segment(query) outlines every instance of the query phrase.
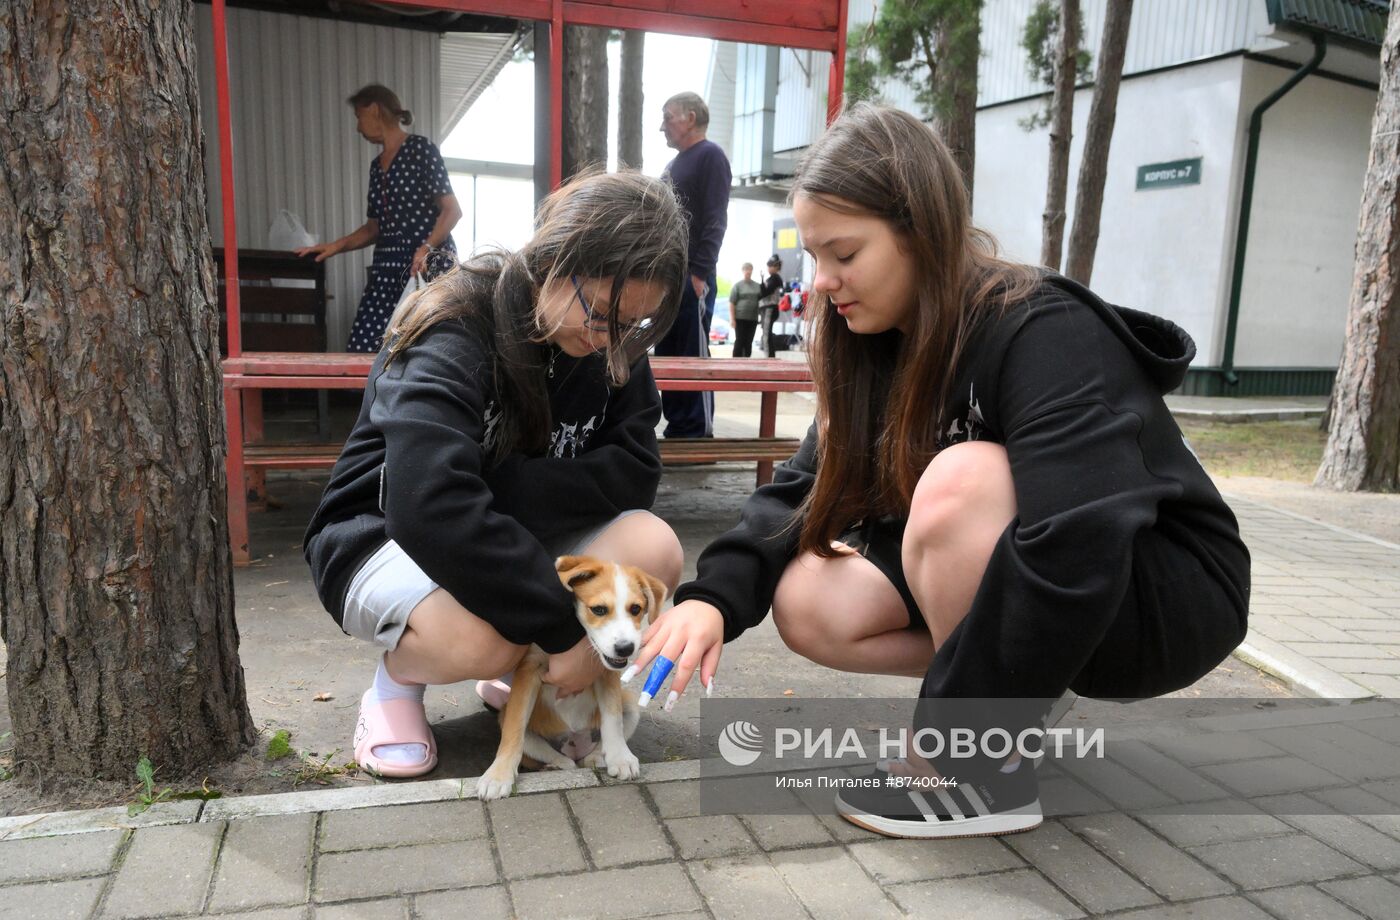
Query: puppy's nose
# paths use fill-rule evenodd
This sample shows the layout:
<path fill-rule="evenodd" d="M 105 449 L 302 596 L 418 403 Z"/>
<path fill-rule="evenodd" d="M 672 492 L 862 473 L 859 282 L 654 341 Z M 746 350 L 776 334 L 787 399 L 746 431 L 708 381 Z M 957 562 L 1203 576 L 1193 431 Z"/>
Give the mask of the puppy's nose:
<path fill-rule="evenodd" d="M 634 642 L 630 641 L 623 641 L 615 644 L 614 650 L 617 657 L 626 658 L 631 656 L 636 647 Z"/>

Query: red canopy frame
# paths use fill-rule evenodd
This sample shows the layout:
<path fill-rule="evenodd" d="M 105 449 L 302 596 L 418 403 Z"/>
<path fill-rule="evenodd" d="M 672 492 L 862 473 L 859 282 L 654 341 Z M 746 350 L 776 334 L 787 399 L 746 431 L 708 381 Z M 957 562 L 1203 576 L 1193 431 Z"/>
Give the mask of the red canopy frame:
<path fill-rule="evenodd" d="M 380 0 L 385 3 L 408 7 L 422 7 L 550 23 L 550 187 L 559 187 L 562 175 L 562 129 L 563 27 L 567 24 L 681 34 L 740 42 L 827 51 L 833 54 L 829 80 L 827 124 L 840 112 L 844 81 L 848 0 L 588 0 Z M 212 0 L 213 39 L 223 212 L 228 355 L 233 359 L 242 355 L 238 260 L 226 16 L 226 0 Z"/>
<path fill-rule="evenodd" d="M 833 55 L 829 85 L 828 124 L 840 113 L 843 92 L 848 0 L 574 0 L 379 0 L 401 6 L 433 8 L 543 22 L 549 25 L 550 187 L 561 183 L 562 151 L 563 25 L 572 24 L 701 36 L 733 41 L 830 51 Z M 244 357 L 242 344 L 226 13 L 226 0 L 211 0 L 223 212 L 228 360 L 224 361 L 223 390 L 228 442 L 226 459 L 229 531 L 235 565 L 248 565 L 248 486 L 261 493 L 261 471 L 248 472 L 244 463 L 245 432 L 255 442 L 262 437 L 261 389 L 243 390 L 238 366 Z M 327 380 L 346 373 L 349 366 L 365 356 L 341 354 L 305 355 L 298 374 L 284 379 L 264 376 L 257 381 L 260 387 L 279 379 L 285 386 L 316 388 L 341 385 Z M 765 391 L 760 435 L 771 436 L 776 393 Z"/>

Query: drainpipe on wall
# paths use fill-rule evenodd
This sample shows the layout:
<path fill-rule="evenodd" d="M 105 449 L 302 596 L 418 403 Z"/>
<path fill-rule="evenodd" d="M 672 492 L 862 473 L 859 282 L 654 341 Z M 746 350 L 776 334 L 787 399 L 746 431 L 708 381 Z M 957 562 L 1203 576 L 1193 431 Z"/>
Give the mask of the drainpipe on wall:
<path fill-rule="evenodd" d="M 1316 33 L 1312 37 L 1314 48 L 1313 58 L 1252 110 L 1249 126 L 1247 157 L 1239 213 L 1230 298 L 1228 304 L 1224 351 L 1220 369 L 1226 383 L 1233 386 L 1240 380 L 1234 370 L 1234 355 L 1245 264 L 1246 249 L 1263 114 L 1306 77 L 1318 69 L 1327 51 L 1326 39 Z"/>

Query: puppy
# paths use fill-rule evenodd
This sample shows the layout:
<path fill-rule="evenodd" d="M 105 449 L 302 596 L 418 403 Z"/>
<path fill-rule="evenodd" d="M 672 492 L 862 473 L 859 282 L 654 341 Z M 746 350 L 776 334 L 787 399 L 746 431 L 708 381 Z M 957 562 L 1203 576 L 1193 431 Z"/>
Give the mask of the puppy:
<path fill-rule="evenodd" d="M 477 793 L 481 800 L 499 799 L 510 794 L 523 758 L 544 769 L 568 769 L 576 766 L 605 767 L 612 778 L 633 779 L 639 775 L 639 761 L 626 744 L 640 717 L 635 695 L 621 687 L 620 674 L 638 653 L 644 628 L 659 611 L 668 591 L 660 580 L 637 568 L 582 556 L 564 556 L 555 561 L 560 580 L 576 596 L 576 613 L 593 648 L 608 669 L 592 686 L 569 698 L 558 700 L 555 688 L 541 681 L 548 668 L 548 654 L 533 645 L 514 672 L 509 700 L 499 716 L 502 737 L 495 760 L 478 782 Z M 601 740 L 596 750 L 590 750 L 592 730 L 599 729 Z"/>

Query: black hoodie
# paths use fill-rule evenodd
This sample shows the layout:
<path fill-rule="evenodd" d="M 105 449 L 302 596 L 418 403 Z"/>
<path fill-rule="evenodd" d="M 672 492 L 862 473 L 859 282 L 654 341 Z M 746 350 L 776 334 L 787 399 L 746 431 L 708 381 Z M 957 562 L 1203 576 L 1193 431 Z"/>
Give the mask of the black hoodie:
<path fill-rule="evenodd" d="M 435 583 L 514 644 L 536 644 L 551 654 L 569 649 L 584 636 L 571 595 L 560 583 L 544 543 L 605 523 L 624 510 L 651 508 L 662 472 L 654 429 L 660 418 L 660 398 L 646 357 L 638 360 L 623 388 L 610 386 L 601 354 L 575 360 L 554 348 L 547 384 L 553 429 L 545 456 L 510 455 L 497 465 L 488 458 L 500 412 L 491 374 L 495 357 L 484 333 L 458 319 L 435 324 L 385 370 L 386 352 L 382 352 L 371 369 L 360 414 L 305 535 L 305 551 L 322 604 L 341 624 L 346 591 L 360 563 L 392 537 Z"/>
<path fill-rule="evenodd" d="M 1122 603 L 1128 587 L 1134 537 L 1151 527 L 1195 556 L 1236 605 L 1241 620 L 1247 607 L 1250 562 L 1234 517 L 1185 441 L 1161 396 L 1180 384 L 1196 350 L 1187 333 L 1165 319 L 1107 304 L 1082 285 L 1049 275 L 1032 298 L 980 324 L 965 349 L 955 374 L 941 447 L 974 439 L 1006 445 L 1018 504 L 1018 516 L 1000 537 L 964 625 L 942 647 L 923 694 L 951 697 L 1057 697 L 1079 673 Z M 676 603 L 695 598 L 715 605 L 724 615 L 726 642 L 766 617 L 779 579 L 797 550 L 799 528 L 788 524 L 813 483 L 818 452 L 814 425 L 795 456 L 777 468 L 773 483 L 757 490 L 744 506 L 738 526 L 711 543 L 698 560 L 698 577 L 676 591 Z"/>

